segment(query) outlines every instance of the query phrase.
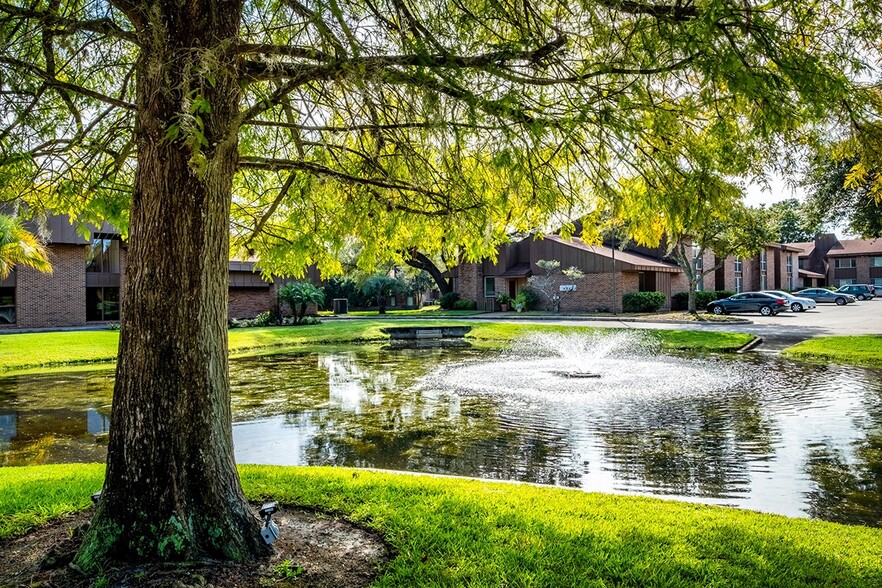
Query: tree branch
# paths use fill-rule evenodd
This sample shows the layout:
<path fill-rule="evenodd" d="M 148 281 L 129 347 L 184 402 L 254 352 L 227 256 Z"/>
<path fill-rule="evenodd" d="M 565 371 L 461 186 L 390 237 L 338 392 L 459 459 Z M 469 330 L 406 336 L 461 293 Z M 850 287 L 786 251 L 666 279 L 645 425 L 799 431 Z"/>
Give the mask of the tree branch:
<path fill-rule="evenodd" d="M 76 84 L 61 81 L 56 79 L 47 72 L 29 63 L 20 60 L 5 56 L 0 56 L 0 64 L 5 64 L 25 70 L 41 78 L 48 87 L 64 89 L 111 105 L 130 110 L 135 110 L 135 105 L 125 101 L 105 95 Z"/>
<path fill-rule="evenodd" d="M 28 9 L 6 3 L 0 3 L 0 13 L 5 13 L 18 18 L 39 21 L 44 27 L 52 26 L 52 36 L 69 36 L 82 31 L 93 32 L 127 41 L 134 44 L 139 43 L 136 34 L 125 30 L 110 18 L 106 18 L 87 20 L 68 19 L 44 10 Z"/>
<path fill-rule="evenodd" d="M 345 183 L 369 186 L 379 188 L 418 193 L 440 198 L 442 194 L 415 185 L 392 181 L 387 181 L 355 176 L 317 164 L 311 162 L 286 159 L 278 159 L 253 156 L 240 156 L 239 161 L 239 166 L 245 168 L 258 169 L 270 171 L 286 170 L 292 170 L 308 172 L 316 175 L 334 178 Z"/>

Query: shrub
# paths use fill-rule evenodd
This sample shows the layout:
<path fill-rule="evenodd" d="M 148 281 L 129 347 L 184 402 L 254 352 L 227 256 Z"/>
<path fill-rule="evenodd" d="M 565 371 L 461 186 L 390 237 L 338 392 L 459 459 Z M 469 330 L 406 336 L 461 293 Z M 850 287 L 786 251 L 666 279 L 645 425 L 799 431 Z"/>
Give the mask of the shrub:
<path fill-rule="evenodd" d="M 664 293 L 655 291 L 648 291 L 644 292 L 632 292 L 624 294 L 622 298 L 623 312 L 629 312 L 640 313 L 655 312 L 661 309 L 664 305 L 665 301 L 665 297 Z"/>
<path fill-rule="evenodd" d="M 731 296 L 736 292 L 725 290 L 719 291 L 700 291 L 696 292 L 696 308 L 701 309 L 705 308 L 712 301 Z M 672 310 L 687 310 L 688 306 L 688 292 L 680 292 L 672 296 Z"/>
<path fill-rule="evenodd" d="M 270 311 L 264 311 L 252 319 L 229 319 L 228 324 L 229 328 L 240 328 L 263 327 L 278 324 L 278 322 Z"/>
<path fill-rule="evenodd" d="M 477 310 L 477 305 L 476 301 L 472 300 L 457 300 L 453 305 L 453 310 Z"/>
<path fill-rule="evenodd" d="M 443 294 L 440 298 L 439 303 L 441 308 L 445 310 L 452 310 L 454 306 L 460 299 L 460 294 L 457 292 L 451 292 Z"/>
<path fill-rule="evenodd" d="M 540 297 L 533 289 L 525 287 L 520 290 L 515 300 L 515 305 L 522 305 L 522 310 L 535 310 L 538 306 L 540 302 Z"/>

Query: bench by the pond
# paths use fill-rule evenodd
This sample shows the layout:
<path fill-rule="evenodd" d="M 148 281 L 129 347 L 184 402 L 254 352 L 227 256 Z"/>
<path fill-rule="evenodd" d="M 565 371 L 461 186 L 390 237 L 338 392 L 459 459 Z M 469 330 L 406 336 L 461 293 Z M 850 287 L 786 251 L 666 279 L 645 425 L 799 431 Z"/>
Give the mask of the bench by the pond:
<path fill-rule="evenodd" d="M 381 329 L 384 333 L 389 335 L 392 340 L 424 339 L 462 338 L 471 330 L 471 326 L 433 326 L 431 327 L 390 327 Z"/>

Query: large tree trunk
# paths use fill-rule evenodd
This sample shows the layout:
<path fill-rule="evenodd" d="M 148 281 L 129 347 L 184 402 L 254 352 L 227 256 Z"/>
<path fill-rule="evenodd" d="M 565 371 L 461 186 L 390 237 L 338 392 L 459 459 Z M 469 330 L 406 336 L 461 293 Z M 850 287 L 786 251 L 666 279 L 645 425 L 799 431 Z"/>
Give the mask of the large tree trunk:
<path fill-rule="evenodd" d="M 96 515 L 74 563 L 83 570 L 93 570 L 107 558 L 124 561 L 185 560 L 204 555 L 241 561 L 268 552 L 259 535 L 259 525 L 243 496 L 234 462 L 227 355 L 227 293 L 229 218 L 233 175 L 237 164 L 237 143 L 234 128 L 240 98 L 230 46 L 239 28 L 240 2 L 197 0 L 191 3 L 168 3 L 148 13 L 138 74 L 138 168 L 133 197 L 119 354 L 113 402 L 105 484 Z M 188 99 L 200 94 L 210 103 L 210 112 L 203 112 L 205 142 L 196 158 L 184 141 L 167 139 L 168 127 L 182 123 Z M 203 168 L 193 163 L 204 156 Z"/>
<path fill-rule="evenodd" d="M 410 250 L 411 257 L 406 260 L 406 264 L 417 269 L 427 272 L 433 280 L 438 288 L 441 295 L 452 292 L 452 286 L 451 281 L 445 279 L 443 273 L 429 257 L 415 249 Z"/>

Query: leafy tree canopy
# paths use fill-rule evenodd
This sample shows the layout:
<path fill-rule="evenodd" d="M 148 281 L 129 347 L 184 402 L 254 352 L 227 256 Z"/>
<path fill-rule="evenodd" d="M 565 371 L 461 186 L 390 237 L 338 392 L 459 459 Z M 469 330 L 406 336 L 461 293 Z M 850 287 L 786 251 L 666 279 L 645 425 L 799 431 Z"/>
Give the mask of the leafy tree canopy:
<path fill-rule="evenodd" d="M 807 203 L 807 215 L 809 222 L 817 226 L 842 227 L 848 232 L 865 238 L 882 237 L 882 203 L 876 185 L 876 172 L 865 168 L 857 156 L 839 158 L 828 151 L 815 157 L 805 178 L 804 184 L 808 192 Z"/>
<path fill-rule="evenodd" d="M 355 239 L 363 244 L 361 262 L 367 266 L 384 259 L 396 261 L 413 246 L 430 255 L 442 251 L 446 243 L 462 243 L 464 258 L 473 260 L 491 252 L 509 233 L 552 225 L 554 212 L 568 218 L 599 213 L 633 178 L 643 178 L 656 200 L 680 200 L 680 194 L 652 185 L 660 175 L 700 169 L 724 176 L 758 173 L 790 143 L 808 140 L 813 124 L 829 120 L 830 113 L 862 121 L 872 109 L 875 94 L 854 84 L 876 53 L 880 14 L 872 5 L 773 0 L 759 6 L 735 0 L 661 1 L 587 0 L 580 3 L 374 0 L 247 0 L 240 12 L 239 36 L 182 48 L 183 83 L 166 90 L 179 107 L 172 120 L 157 121 L 166 140 L 190 149 L 193 174 L 211 174 L 208 122 L 215 107 L 206 96 L 221 76 L 233 76 L 242 88 L 241 110 L 227 136 L 239 140 L 231 224 L 234 252 L 257 251 L 267 272 L 298 273 L 310 262 L 332 273 L 340 269 L 336 256 Z M 147 1 L 64 0 L 0 3 L 0 85 L 0 198 L 24 200 L 33 215 L 52 210 L 92 221 L 110 220 L 125 230 L 138 146 L 132 131 L 138 121 L 138 61 L 153 34 L 178 24 L 154 21 Z M 659 239 L 664 222 L 649 208 L 633 230 L 645 242 Z M 217 10 L 237 12 L 240 5 L 217 3 Z"/>
<path fill-rule="evenodd" d="M 812 215 L 810 219 L 809 205 L 795 198 L 790 198 L 772 204 L 767 210 L 770 222 L 774 231 L 776 242 L 783 243 L 804 242 L 813 240 L 816 234 L 822 230 L 822 223 Z"/>

